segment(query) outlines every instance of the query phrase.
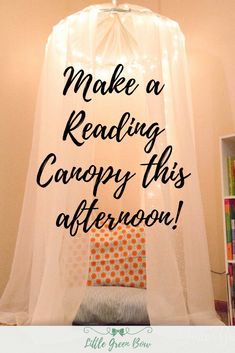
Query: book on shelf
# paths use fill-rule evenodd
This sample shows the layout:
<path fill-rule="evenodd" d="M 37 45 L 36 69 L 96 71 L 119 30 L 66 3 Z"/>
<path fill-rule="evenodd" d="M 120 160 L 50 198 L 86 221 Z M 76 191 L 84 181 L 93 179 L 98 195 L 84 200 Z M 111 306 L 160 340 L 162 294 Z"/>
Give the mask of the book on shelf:
<path fill-rule="evenodd" d="M 226 233 L 227 253 L 227 260 L 233 260 L 233 252 L 235 254 L 233 251 L 233 246 L 232 235 L 235 231 L 232 230 L 233 223 L 232 220 L 235 220 L 235 199 L 225 199 L 225 215 L 226 229 Z"/>
<path fill-rule="evenodd" d="M 231 221 L 231 225 L 232 241 L 232 255 L 234 261 L 235 259 L 235 219 L 232 218 Z"/>
<path fill-rule="evenodd" d="M 231 297 L 232 311 L 232 320 L 233 326 L 235 323 L 235 264 L 231 264 L 231 262 L 228 267 L 229 277 L 229 288 Z"/>
<path fill-rule="evenodd" d="M 227 159 L 227 167 L 228 183 L 228 187 L 229 195 L 233 196 L 234 194 L 235 196 L 235 156 L 228 156 Z"/>

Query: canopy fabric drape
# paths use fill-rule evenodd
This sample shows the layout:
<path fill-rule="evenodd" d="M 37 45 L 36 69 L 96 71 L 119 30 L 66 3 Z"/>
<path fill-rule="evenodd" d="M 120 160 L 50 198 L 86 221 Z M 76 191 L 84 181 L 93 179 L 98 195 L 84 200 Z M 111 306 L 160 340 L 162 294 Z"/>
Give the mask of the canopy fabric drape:
<path fill-rule="evenodd" d="M 154 209 L 170 211 L 175 218 L 180 199 L 184 202 L 176 228 L 157 222 L 152 227 L 145 227 L 147 247 L 147 306 L 151 324 L 155 325 L 188 324 L 219 324 L 214 307 L 206 236 L 196 162 L 193 129 L 193 123 L 185 49 L 184 37 L 177 23 L 141 7 L 124 4 L 117 7 L 126 11 L 111 13 L 105 10 L 112 5 L 106 4 L 89 7 L 66 18 L 54 26 L 46 47 L 36 111 L 31 154 L 24 199 L 13 263 L 9 280 L 0 302 L 0 322 L 21 325 L 27 324 L 34 325 L 71 324 L 77 312 L 85 292 L 89 261 L 89 236 L 79 227 L 77 235 L 72 237 L 67 229 L 55 225 L 58 213 L 73 214 L 81 200 L 86 199 L 88 205 L 94 199 L 92 183 L 72 180 L 67 184 L 52 182 L 42 189 L 36 182 L 39 167 L 50 152 L 56 156 L 56 160 L 45 167 L 44 180 L 48 180 L 60 168 L 71 170 L 72 166 L 82 167 L 84 171 L 91 165 L 106 167 L 112 165 L 114 169 L 129 170 L 137 174 L 128 184 L 121 198 L 114 199 L 113 194 L 117 186 L 113 181 L 99 187 L 97 195 L 99 208 L 93 216 L 102 211 L 118 216 L 121 210 L 133 213 L 142 208 L 147 215 Z M 150 153 L 145 153 L 146 139 L 139 135 L 127 137 L 119 143 L 113 140 L 89 139 L 80 147 L 76 146 L 70 138 L 62 139 L 66 124 L 73 109 L 77 112 L 84 110 L 86 114 L 85 121 L 94 125 L 99 123 L 111 126 L 118 123 L 123 113 L 127 112 L 138 121 L 149 125 L 155 122 L 165 131 L 158 136 Z M 68 66 L 73 66 L 76 72 L 82 68 L 86 74 L 92 73 L 94 79 L 109 80 L 116 66 L 122 62 L 124 68 L 122 74 L 127 79 L 134 77 L 140 85 L 133 94 L 128 96 L 124 92 L 102 95 L 88 90 L 89 103 L 84 101 L 81 87 L 76 94 L 71 88 L 65 96 L 63 90 L 68 77 L 63 73 Z M 143 189 L 141 184 L 145 167 L 141 164 L 149 162 L 153 154 L 160 156 L 167 146 L 172 146 L 172 153 L 167 163 L 169 170 L 182 168 L 190 175 L 182 188 L 176 188 L 173 181 L 162 183 L 160 179 Z M 160 94 L 146 93 L 146 87 L 151 78 L 165 85 Z"/>

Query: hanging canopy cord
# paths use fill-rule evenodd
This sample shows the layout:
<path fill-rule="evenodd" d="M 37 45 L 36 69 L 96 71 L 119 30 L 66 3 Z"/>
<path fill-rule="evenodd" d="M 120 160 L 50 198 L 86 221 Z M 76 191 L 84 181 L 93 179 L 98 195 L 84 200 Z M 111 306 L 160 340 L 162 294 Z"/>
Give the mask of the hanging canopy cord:
<path fill-rule="evenodd" d="M 226 274 L 226 271 L 220 272 L 216 272 L 218 271 L 211 270 L 211 273 L 219 275 L 223 275 Z"/>

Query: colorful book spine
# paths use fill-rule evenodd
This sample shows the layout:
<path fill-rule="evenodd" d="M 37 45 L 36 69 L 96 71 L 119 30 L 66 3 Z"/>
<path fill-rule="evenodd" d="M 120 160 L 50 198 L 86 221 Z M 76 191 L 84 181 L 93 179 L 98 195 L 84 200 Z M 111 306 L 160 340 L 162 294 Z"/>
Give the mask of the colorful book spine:
<path fill-rule="evenodd" d="M 234 286 L 233 271 L 233 264 L 230 263 L 228 268 L 229 272 L 229 277 L 230 289 L 231 297 L 233 300 L 234 296 Z"/>
<path fill-rule="evenodd" d="M 235 157 L 233 157 L 232 168 L 233 183 L 233 195 L 235 195 Z"/>
<path fill-rule="evenodd" d="M 235 277 L 234 279 L 235 273 L 235 265 L 230 263 L 228 267 L 229 275 L 229 288 L 231 296 L 231 300 L 232 308 L 231 312 L 232 314 L 232 320 L 233 326 L 235 323 Z"/>
<path fill-rule="evenodd" d="M 231 224 L 232 240 L 232 248 L 233 260 L 235 260 L 235 219 L 231 219 Z"/>
<path fill-rule="evenodd" d="M 235 275 L 235 265 L 233 264 L 232 263 L 233 271 L 233 294 L 232 301 L 232 305 L 233 318 L 232 320 L 234 326 L 235 324 L 235 277 L 234 279 Z"/>
<path fill-rule="evenodd" d="M 227 165 L 228 183 L 228 187 L 229 195 L 235 195 L 235 157 L 233 156 L 228 156 L 227 159 Z"/>
<path fill-rule="evenodd" d="M 228 260 L 232 260 L 233 259 L 232 238 L 231 219 L 230 205 L 230 201 L 229 199 L 225 199 L 225 212 L 226 230 L 227 250 L 227 258 Z"/>

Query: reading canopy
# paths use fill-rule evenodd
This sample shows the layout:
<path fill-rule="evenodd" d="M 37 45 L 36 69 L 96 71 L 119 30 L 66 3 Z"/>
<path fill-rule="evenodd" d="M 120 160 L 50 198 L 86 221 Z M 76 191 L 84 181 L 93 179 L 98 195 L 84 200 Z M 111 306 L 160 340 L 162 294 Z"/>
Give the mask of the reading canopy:
<path fill-rule="evenodd" d="M 0 302 L 0 322 L 11 324 L 71 324 L 78 310 L 86 289 L 90 251 L 89 236 L 91 227 L 101 228 L 105 224 L 114 229 L 120 222 L 133 225 L 144 224 L 146 244 L 147 280 L 146 296 L 148 312 L 151 324 L 218 324 L 214 308 L 205 229 L 196 163 L 190 93 L 183 35 L 177 23 L 142 7 L 127 4 L 117 5 L 114 0 L 113 5 L 107 4 L 91 6 L 68 17 L 54 26 L 47 43 L 36 110 L 31 154 L 14 258 L 10 277 Z"/>

